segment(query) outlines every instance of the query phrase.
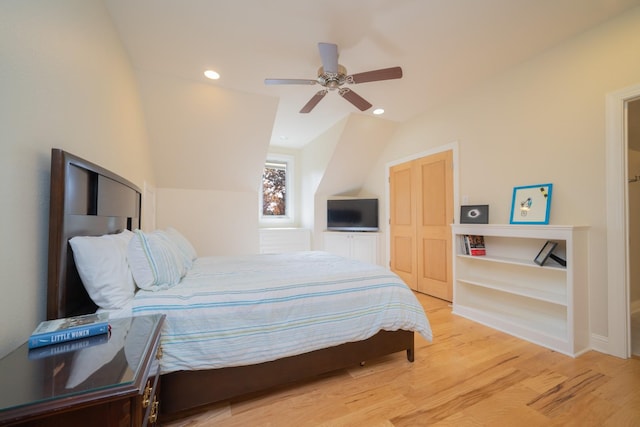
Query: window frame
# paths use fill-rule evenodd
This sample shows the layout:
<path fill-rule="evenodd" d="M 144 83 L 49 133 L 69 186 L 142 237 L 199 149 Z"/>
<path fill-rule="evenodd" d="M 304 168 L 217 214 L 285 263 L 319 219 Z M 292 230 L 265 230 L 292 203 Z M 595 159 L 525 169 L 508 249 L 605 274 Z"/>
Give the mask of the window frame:
<path fill-rule="evenodd" d="M 259 220 L 261 224 L 274 225 L 293 224 L 295 220 L 294 197 L 294 156 L 283 154 L 269 153 L 263 164 L 263 172 L 260 178 L 260 184 L 258 193 L 259 201 L 258 206 Z M 282 163 L 286 164 L 285 185 L 286 190 L 285 195 L 285 215 L 271 216 L 273 215 L 263 215 L 263 184 L 262 180 L 264 175 L 264 169 L 268 163 Z"/>

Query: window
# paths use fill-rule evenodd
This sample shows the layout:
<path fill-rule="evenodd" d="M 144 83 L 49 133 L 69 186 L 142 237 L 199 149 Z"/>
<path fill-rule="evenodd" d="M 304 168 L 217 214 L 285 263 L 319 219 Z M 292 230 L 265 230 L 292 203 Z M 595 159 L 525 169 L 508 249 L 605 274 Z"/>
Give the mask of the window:
<path fill-rule="evenodd" d="M 287 164 L 282 162 L 275 162 L 269 161 L 265 163 L 262 181 L 263 186 L 262 191 L 263 195 L 262 216 L 282 216 L 286 215 L 287 195 L 287 187 L 286 183 L 287 173 Z"/>
<path fill-rule="evenodd" d="M 291 156 L 275 155 L 269 157 L 265 164 L 263 172 L 260 202 L 260 217 L 263 222 L 293 222 L 292 189 L 293 162 Z"/>

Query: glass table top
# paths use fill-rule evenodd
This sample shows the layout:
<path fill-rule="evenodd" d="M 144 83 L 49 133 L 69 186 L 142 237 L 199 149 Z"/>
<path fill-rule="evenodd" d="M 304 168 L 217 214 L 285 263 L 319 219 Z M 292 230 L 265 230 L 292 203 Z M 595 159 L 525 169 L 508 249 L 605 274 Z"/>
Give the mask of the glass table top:
<path fill-rule="evenodd" d="M 154 333 L 162 322 L 164 315 L 150 315 L 122 318 L 110 319 L 111 333 L 28 350 L 26 343 L 0 360 L 0 419 L 3 412 L 20 407 L 90 392 L 113 388 L 131 383 L 142 374 L 143 361 L 154 343 Z"/>

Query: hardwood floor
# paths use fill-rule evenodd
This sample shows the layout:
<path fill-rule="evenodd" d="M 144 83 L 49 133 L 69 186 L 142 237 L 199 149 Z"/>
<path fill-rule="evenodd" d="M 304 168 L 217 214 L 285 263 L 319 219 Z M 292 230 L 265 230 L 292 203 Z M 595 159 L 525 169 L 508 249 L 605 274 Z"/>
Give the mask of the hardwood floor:
<path fill-rule="evenodd" d="M 592 351 L 574 359 L 451 314 L 451 309 L 446 302 L 418 294 L 420 300 L 428 314 L 434 334 L 433 344 L 416 335 L 416 355 L 414 363 L 408 363 L 404 352 L 369 362 L 363 367 L 356 367 L 240 401 L 228 402 L 214 406 L 209 411 L 167 424 L 172 427 L 189 426 L 396 426 L 640 426 L 640 359 L 623 360 Z"/>

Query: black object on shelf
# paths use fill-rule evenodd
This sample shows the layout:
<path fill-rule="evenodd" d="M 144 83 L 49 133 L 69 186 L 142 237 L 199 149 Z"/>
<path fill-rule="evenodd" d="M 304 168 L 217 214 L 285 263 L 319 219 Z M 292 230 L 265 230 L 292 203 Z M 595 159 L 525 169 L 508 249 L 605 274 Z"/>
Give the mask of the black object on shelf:
<path fill-rule="evenodd" d="M 566 260 L 565 260 L 558 256 L 550 252 L 549 257 L 555 261 L 559 264 L 564 267 L 566 267 Z"/>
<path fill-rule="evenodd" d="M 557 247 L 557 242 L 547 241 L 539 252 L 534 259 L 535 263 L 542 267 L 549 257 L 556 262 L 561 266 L 566 267 L 566 261 L 557 255 L 553 254 L 553 250 Z"/>

